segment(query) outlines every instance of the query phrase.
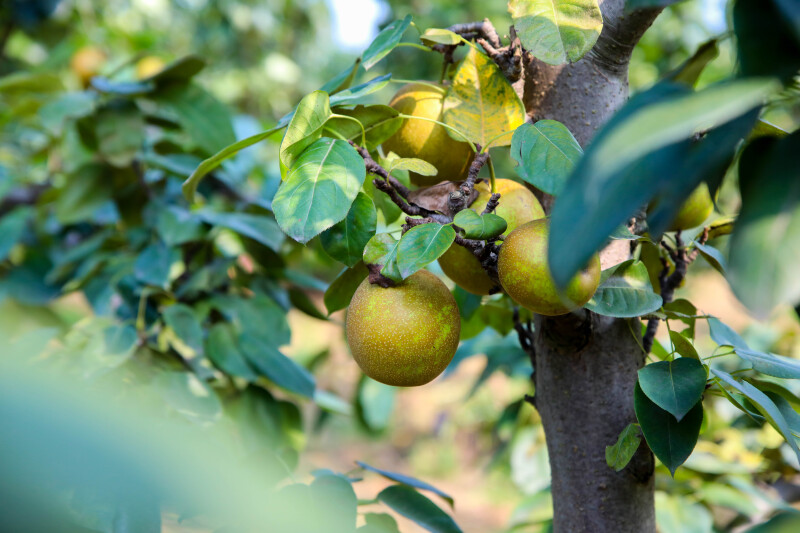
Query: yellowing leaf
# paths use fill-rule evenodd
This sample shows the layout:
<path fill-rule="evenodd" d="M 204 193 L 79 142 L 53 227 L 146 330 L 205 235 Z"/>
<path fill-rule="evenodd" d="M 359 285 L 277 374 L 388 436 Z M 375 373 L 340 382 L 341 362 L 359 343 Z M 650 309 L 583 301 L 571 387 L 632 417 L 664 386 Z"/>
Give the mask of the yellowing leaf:
<path fill-rule="evenodd" d="M 444 122 L 465 134 L 470 141 L 486 146 L 491 141 L 492 146 L 510 145 L 513 131 L 525 121 L 525 111 L 522 103 L 511 85 L 493 61 L 472 47 L 469 52 L 457 70 L 452 84 L 445 99 Z M 454 133 L 447 131 L 455 139 L 464 141 Z"/>
<path fill-rule="evenodd" d="M 514 21 L 515 28 L 523 45 L 527 49 L 539 60 L 552 65 L 578 61 L 593 47 L 601 32 L 603 25 L 602 15 L 597 0 L 510 0 L 508 4 L 509 11 Z"/>

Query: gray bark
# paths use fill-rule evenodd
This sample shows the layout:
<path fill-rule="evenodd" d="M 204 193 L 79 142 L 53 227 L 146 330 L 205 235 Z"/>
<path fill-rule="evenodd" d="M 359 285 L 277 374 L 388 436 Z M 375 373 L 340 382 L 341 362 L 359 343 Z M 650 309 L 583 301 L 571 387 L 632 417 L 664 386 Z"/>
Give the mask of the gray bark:
<path fill-rule="evenodd" d="M 570 315 L 552 318 L 537 317 L 533 359 L 535 391 L 534 402 L 541 416 L 551 464 L 555 532 L 583 533 L 655 532 L 653 456 L 644 442 L 628 466 L 620 472 L 613 471 L 605 462 L 605 447 L 613 444 L 626 425 L 634 421 L 633 392 L 638 370 L 644 364 L 639 321 L 612 319 L 583 311 Z M 628 97 L 627 69 L 633 47 L 661 10 L 654 9 L 623 13 L 624 0 L 607 0 L 600 5 L 604 16 L 604 28 L 596 45 L 580 62 L 554 67 L 534 60 L 526 64 L 522 98 L 532 120 L 550 118 L 563 122 L 584 146 L 589 143 L 593 135 L 622 105 Z M 544 198 L 547 209 L 552 199 Z"/>

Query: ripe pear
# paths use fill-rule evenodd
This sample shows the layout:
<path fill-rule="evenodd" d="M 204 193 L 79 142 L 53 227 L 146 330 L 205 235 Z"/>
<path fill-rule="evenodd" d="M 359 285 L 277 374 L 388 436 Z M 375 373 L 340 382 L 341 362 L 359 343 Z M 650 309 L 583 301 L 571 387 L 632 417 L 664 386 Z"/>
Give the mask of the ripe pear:
<path fill-rule="evenodd" d="M 514 301 L 536 313 L 550 316 L 563 315 L 586 304 L 591 298 L 599 285 L 600 275 L 600 262 L 597 253 L 591 258 L 588 265 L 574 276 L 562 293 L 557 290 L 548 266 L 547 255 L 549 232 L 549 219 L 539 219 L 522 225 L 508 235 L 501 248 L 498 259 L 498 273 L 502 287 Z"/>
<path fill-rule="evenodd" d="M 73 55 L 70 61 L 70 66 L 72 71 L 79 79 L 84 87 L 87 87 L 92 77 L 97 76 L 100 72 L 107 59 L 105 53 L 95 46 L 89 45 L 81 48 Z"/>
<path fill-rule="evenodd" d="M 455 299 L 441 280 L 427 270 L 420 270 L 394 287 L 386 288 L 371 284 L 366 278 L 357 289 L 351 301 L 346 318 L 346 336 L 352 355 L 365 374 L 375 380 L 388 385 L 405 387 L 422 385 L 429 382 L 442 373 L 452 359 L 458 346 L 461 326 L 459 312 Z"/>
<path fill-rule="evenodd" d="M 496 192 L 501 194 L 500 203 L 494 212 L 507 221 L 507 228 L 503 235 L 506 235 L 524 223 L 544 217 L 544 211 L 534 194 L 522 184 L 508 179 L 497 179 L 496 184 Z M 495 284 L 482 268 L 478 259 L 467 249 L 454 243 L 439 259 L 439 263 L 444 273 L 457 284 L 469 292 L 479 295 L 488 295 Z M 480 214 L 483 210 L 491 195 L 490 184 L 482 182 L 475 187 L 479 194 L 469 208 Z"/>
<path fill-rule="evenodd" d="M 457 181 L 465 179 L 474 154 L 468 143 L 457 141 L 450 137 L 445 128 L 430 121 L 417 119 L 406 119 L 398 131 L 382 145 L 386 153 L 391 151 L 404 158 L 417 158 L 425 160 L 437 168 L 438 172 L 436 176 L 424 176 L 411 172 L 410 176 L 411 182 L 420 186 L 429 186 L 445 181 Z M 402 114 L 442 121 L 443 104 L 446 93 L 446 88 L 433 84 L 410 83 L 404 86 L 394 96 L 389 105 Z"/>
<path fill-rule="evenodd" d="M 145 56 L 136 63 L 136 75 L 138 79 L 146 79 L 160 72 L 164 69 L 165 65 L 164 61 L 160 58 L 155 56 Z"/>
<path fill-rule="evenodd" d="M 700 226 L 709 216 L 713 210 L 713 202 L 707 184 L 703 181 L 690 195 L 681 206 L 679 211 L 668 228 L 668 231 L 680 231 Z"/>

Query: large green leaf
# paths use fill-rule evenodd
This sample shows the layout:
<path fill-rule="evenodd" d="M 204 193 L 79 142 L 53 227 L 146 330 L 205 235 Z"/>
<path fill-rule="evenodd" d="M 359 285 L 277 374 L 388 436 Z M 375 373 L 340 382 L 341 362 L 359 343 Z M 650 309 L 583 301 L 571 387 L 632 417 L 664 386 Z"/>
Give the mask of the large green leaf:
<path fill-rule="evenodd" d="M 294 162 L 273 200 L 272 206 L 278 224 L 285 233 L 298 242 L 305 243 L 312 238 L 345 218 L 363 183 L 366 173 L 364 162 L 356 150 L 345 141 L 324 138 L 316 141 Z"/>
<path fill-rule="evenodd" d="M 320 234 L 320 241 L 326 254 L 350 267 L 354 266 L 361 261 L 364 248 L 369 240 L 375 235 L 377 220 L 377 214 L 373 202 L 366 194 L 359 192 L 347 215 L 344 219 Z"/>
<path fill-rule="evenodd" d="M 780 303 L 796 304 L 800 299 L 800 280 L 796 263 L 800 257 L 800 166 L 796 163 L 800 148 L 800 131 L 782 139 L 758 138 L 747 147 L 740 160 L 739 180 L 742 199 L 742 207 L 730 241 L 729 279 L 736 295 L 747 307 L 758 315 L 764 316 Z"/>
<path fill-rule="evenodd" d="M 371 238 L 365 247 L 363 257 L 364 265 L 381 265 L 380 273 L 384 276 L 394 281 L 399 283 L 403 278 L 400 273 L 397 262 L 397 257 L 399 245 L 399 241 L 387 233 L 380 233 Z"/>
<path fill-rule="evenodd" d="M 445 253 L 455 239 L 455 230 L 449 225 L 442 225 L 435 223 L 429 223 L 416 226 L 412 228 L 402 236 L 397 249 L 397 265 L 401 276 L 405 279 L 435 260 Z"/>
<path fill-rule="evenodd" d="M 404 33 L 409 26 L 412 19 L 411 15 L 407 15 L 401 20 L 396 20 L 384 27 L 364 52 L 361 57 L 364 69 L 368 70 L 394 49 L 400 41 Z"/>
<path fill-rule="evenodd" d="M 641 433 L 639 425 L 632 423 L 626 426 L 620 434 L 615 444 L 610 446 L 606 446 L 605 453 L 606 463 L 617 472 L 621 471 L 628 464 L 639 447 L 641 440 Z"/>
<path fill-rule="evenodd" d="M 593 47 L 601 32 L 603 25 L 603 18 L 597 0 L 509 0 L 508 8 L 514 21 L 515 28 L 524 47 L 532 53 L 534 57 L 548 64 L 555 65 L 578 61 Z"/>
<path fill-rule="evenodd" d="M 198 56 L 194 55 L 187 55 L 167 64 L 164 68 L 142 81 L 150 81 L 157 85 L 167 85 L 173 83 L 179 83 L 186 82 L 191 79 L 204 68 L 206 64 L 205 60 Z"/>
<path fill-rule="evenodd" d="M 746 76 L 778 77 L 789 84 L 800 68 L 800 37 L 797 32 L 800 27 L 797 16 L 790 18 L 779 11 L 794 2 L 783 0 L 737 0 L 733 6 L 733 27 L 735 32 L 738 51 L 738 60 L 741 73 Z M 797 7 L 791 7 L 790 11 L 797 11 Z"/>
<path fill-rule="evenodd" d="M 379 474 L 389 479 L 417 489 L 427 490 L 439 496 L 449 503 L 451 507 L 455 506 L 453 497 L 431 485 L 425 482 L 412 477 L 397 473 L 377 468 L 360 461 L 355 462 L 362 468 Z"/>
<path fill-rule="evenodd" d="M 376 381 L 364 375 L 358 385 L 356 402 L 359 419 L 371 432 L 381 432 L 388 427 L 395 404 L 396 388 Z M 365 465 L 360 465 L 366 468 L 372 468 Z"/>
<path fill-rule="evenodd" d="M 401 515 L 413 521 L 421 527 L 432 533 L 462 533 L 462 531 L 449 515 L 444 512 L 429 499 L 407 485 L 393 485 L 379 493 L 377 499 Z"/>
<path fill-rule="evenodd" d="M 564 287 L 572 277 L 604 243 L 609 235 L 638 209 L 658 195 L 664 200 L 647 216 L 652 234 L 657 235 L 666 228 L 684 200 L 702 179 L 714 177 L 729 164 L 738 143 L 750 130 L 755 117 L 753 110 L 775 86 L 771 82 L 762 80 L 743 80 L 711 87 L 696 93 L 681 85 L 662 83 L 634 97 L 598 134 L 576 166 L 552 211 L 549 253 L 550 269 L 557 284 Z M 701 141 L 692 141 L 695 131 L 715 126 Z"/>
<path fill-rule="evenodd" d="M 784 416 L 772 400 L 764 393 L 749 383 L 736 381 L 731 375 L 723 371 L 711 368 L 711 372 L 727 385 L 736 391 L 744 395 L 758 410 L 767 420 L 785 439 L 800 461 L 800 450 L 788 424 Z"/>
<path fill-rule="evenodd" d="M 662 306 L 662 297 L 655 293 L 651 285 L 647 269 L 641 261 L 633 260 L 628 260 L 604 272 L 603 278 L 597 290 L 585 307 L 590 310 L 602 315 L 618 317 L 632 317 L 641 316 L 655 311 Z"/>
<path fill-rule="evenodd" d="M 32 219 L 34 212 L 31 207 L 23 206 L 15 209 L 0 219 L 0 261 L 4 261 L 12 249 L 22 238 L 30 220 Z"/>
<path fill-rule="evenodd" d="M 156 95 L 154 99 L 177 117 L 183 129 L 189 136 L 197 147 L 201 149 L 206 155 L 213 155 L 237 140 L 233 128 L 231 115 L 227 107 L 220 102 L 209 93 L 195 84 L 186 85 L 172 85 L 166 90 Z"/>
<path fill-rule="evenodd" d="M 221 213 L 208 210 L 202 210 L 198 214 L 203 221 L 214 226 L 224 227 L 242 235 L 257 241 L 274 250 L 278 250 L 284 239 L 283 235 L 275 221 L 270 216 L 245 213 Z"/>
<path fill-rule="evenodd" d="M 800 379 L 800 361 L 790 358 L 771 353 L 766 353 L 751 349 L 745 341 L 732 329 L 714 317 L 709 317 L 708 321 L 711 338 L 719 345 L 725 345 L 733 347 L 737 355 L 751 364 L 754 370 L 769 375 L 785 379 Z"/>
<path fill-rule="evenodd" d="M 361 125 L 351 120 L 334 117 L 327 122 L 324 129 L 325 133 L 330 133 L 332 137 L 339 136 L 355 142 L 359 145 L 363 144 L 362 137 L 362 126 L 363 128 L 363 135 L 366 139 L 365 148 L 370 151 L 374 150 L 381 144 L 390 137 L 402 126 L 403 120 L 394 108 L 384 105 L 373 105 L 369 106 L 359 105 L 352 109 L 337 109 L 337 114 L 344 115 L 356 119 Z"/>
<path fill-rule="evenodd" d="M 201 179 L 210 172 L 219 166 L 225 160 L 235 155 L 242 150 L 266 139 L 273 134 L 281 130 L 283 127 L 277 127 L 249 137 L 232 144 L 221 150 L 211 157 L 203 161 L 192 173 L 183 184 L 182 188 L 184 195 L 190 203 L 193 202 L 195 193 Z"/>
<path fill-rule="evenodd" d="M 673 476 L 676 470 L 688 458 L 695 446 L 703 420 L 703 407 L 701 402 L 697 402 L 682 420 L 678 422 L 673 415 L 662 409 L 647 397 L 637 382 L 634 394 L 634 408 L 645 439 L 653 452 L 671 472 Z"/>
<path fill-rule="evenodd" d="M 526 123 L 517 128 L 513 135 L 511 145 L 511 155 L 518 164 L 517 173 L 523 179 L 545 193 L 556 196 L 561 192 L 571 171 L 584 152 L 575 138 L 564 125 L 556 120 L 540 120 L 534 124 Z"/>
<path fill-rule="evenodd" d="M 674 415 L 678 422 L 701 400 L 705 387 L 707 378 L 706 371 L 702 363 L 696 359 L 680 357 L 670 361 L 662 361 L 646 365 L 638 371 L 638 382 L 642 390 L 656 405 Z"/>
<path fill-rule="evenodd" d="M 718 56 L 719 52 L 718 43 L 718 39 L 713 39 L 697 47 L 697 51 L 679 67 L 665 76 L 665 79 L 684 84 L 691 87 L 695 86 L 700 76 L 707 65 Z M 628 5 L 632 2 L 629 0 Z"/>
<path fill-rule="evenodd" d="M 391 77 L 391 73 L 376 77 L 363 83 L 336 93 L 330 97 L 330 107 L 355 104 L 364 100 L 364 96 L 368 95 L 382 89 L 387 86 Z"/>
<path fill-rule="evenodd" d="M 443 119 L 445 123 L 461 132 L 471 141 L 485 147 L 491 141 L 492 146 L 505 146 L 511 143 L 512 132 L 526 121 L 525 108 L 513 88 L 494 62 L 471 46 L 466 56 L 457 69 L 445 99 Z M 448 134 L 456 140 L 463 141 L 461 137 L 448 129 Z"/>
<path fill-rule="evenodd" d="M 317 90 L 305 96 L 298 105 L 288 125 L 280 146 L 280 159 L 283 165 L 290 169 L 293 165 L 294 161 L 298 159 L 305 149 L 322 137 L 323 127 L 332 114 L 328 94 L 323 91 Z"/>
<path fill-rule="evenodd" d="M 329 315 L 334 312 L 346 308 L 349 304 L 353 295 L 360 284 L 368 275 L 368 271 L 362 261 L 351 268 L 346 268 L 330 285 L 324 294 L 324 303 Z"/>
<path fill-rule="evenodd" d="M 272 381 L 277 385 L 287 390 L 310 398 L 314 396 L 315 382 L 313 375 L 306 369 L 280 352 L 277 348 L 248 333 L 244 333 L 239 336 L 238 345 L 247 360 L 258 372 Z"/>
<path fill-rule="evenodd" d="M 173 264 L 180 259 L 180 250 L 177 248 L 171 248 L 159 240 L 148 246 L 142 250 L 136 258 L 133 267 L 135 278 L 143 283 L 163 288 L 167 287 L 169 282 L 171 269 Z"/>
<path fill-rule="evenodd" d="M 501 217 L 493 213 L 479 215 L 471 209 L 465 209 L 457 213 L 454 219 L 454 224 L 464 230 L 464 235 L 466 238 L 483 240 L 496 237 L 506 231 L 507 227 L 507 222 Z"/>
<path fill-rule="evenodd" d="M 241 377 L 249 381 L 256 381 L 256 376 L 242 353 L 238 347 L 236 335 L 234 328 L 230 325 L 225 323 L 217 323 L 209 330 L 208 336 L 205 342 L 205 352 L 208 358 L 219 368 L 230 375 Z"/>

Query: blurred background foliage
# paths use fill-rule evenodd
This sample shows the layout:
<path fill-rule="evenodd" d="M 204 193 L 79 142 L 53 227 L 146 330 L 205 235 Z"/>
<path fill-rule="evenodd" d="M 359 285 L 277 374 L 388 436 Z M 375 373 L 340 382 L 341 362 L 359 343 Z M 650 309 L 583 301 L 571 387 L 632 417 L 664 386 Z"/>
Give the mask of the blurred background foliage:
<path fill-rule="evenodd" d="M 44 388 L 27 372 L 8 370 L 7 383 L 31 383 L 29 390 L 4 386 L 4 409 L 38 397 L 60 402 L 59 388 L 92 390 L 96 401 L 146 405 L 148 425 L 187 429 L 186 443 L 217 432 L 236 441 L 225 450 L 255 463 L 264 476 L 253 482 L 232 475 L 225 481 L 243 488 L 285 479 L 328 493 L 311 481 L 342 472 L 365 479 L 352 485 L 360 499 L 364 531 L 393 531 L 383 520 L 364 513 L 384 513 L 390 499 L 373 500 L 389 481 L 356 468 L 355 461 L 416 476 L 457 498 L 453 517 L 465 531 L 546 531 L 551 517 L 547 455 L 536 412 L 521 400 L 530 387 L 530 365 L 510 329 L 511 310 L 490 300 L 483 305 L 456 289 L 467 333 L 450 371 L 433 385 L 413 390 L 394 390 L 362 377 L 344 345 L 341 312 L 326 316 L 322 295 L 340 272 L 314 240 L 307 249 L 283 238 L 269 211 L 280 178 L 276 137 L 231 159 L 202 186 L 203 208 L 191 210 L 181 195 L 180 184 L 200 161 L 228 144 L 273 126 L 300 98 L 351 65 L 382 25 L 410 13 L 420 29 L 488 18 L 500 29 L 510 25 L 504 2 L 329 0 L 36 0 L 14 0 L 0 7 L 0 320 L 5 353 L 53 370 L 70 384 Z M 800 499 L 797 461 L 772 427 L 733 410 L 727 402 L 710 396 L 700 444 L 674 480 L 659 466 L 657 505 L 661 532 L 721 531 L 756 522 Z M 727 77 L 736 65 L 724 2 L 694 0 L 666 9 L 634 51 L 630 74 L 632 91 L 646 88 L 692 55 L 701 43 L 721 35 L 719 55 L 704 72 L 701 85 Z M 721 275 L 697 262 L 683 291 L 701 309 L 736 327 L 754 349 L 800 357 L 800 327 L 792 309 L 779 309 L 768 320 L 755 322 L 733 297 Z M 440 56 L 401 47 L 374 70 L 407 79 L 439 79 Z M 88 530 L 115 531 L 114 518 L 100 512 L 117 500 L 73 493 L 66 511 Z M 216 528 L 178 505 L 160 518 L 146 502 L 130 516 L 166 531 L 207 531 Z M 76 52 L 93 47 L 100 77 L 90 82 L 75 71 Z M 788 131 L 797 128 L 800 110 L 777 103 L 767 118 Z M 722 214 L 738 206 L 735 176 L 730 176 L 717 204 Z M 143 57 L 171 66 L 153 77 L 141 71 Z M 420 531 L 414 521 L 395 515 L 404 531 Z M 203 462 L 166 470 L 178 477 Z M 709 355 L 716 345 L 699 339 L 697 349 Z M 113 415 L 84 413 L 89 424 Z M 215 451 L 198 451 L 197 460 L 213 460 Z M 511 175 L 513 164 L 500 161 L 500 173 Z M 388 90 L 374 98 L 386 103 Z M 177 456 L 173 445 L 164 456 Z"/>

